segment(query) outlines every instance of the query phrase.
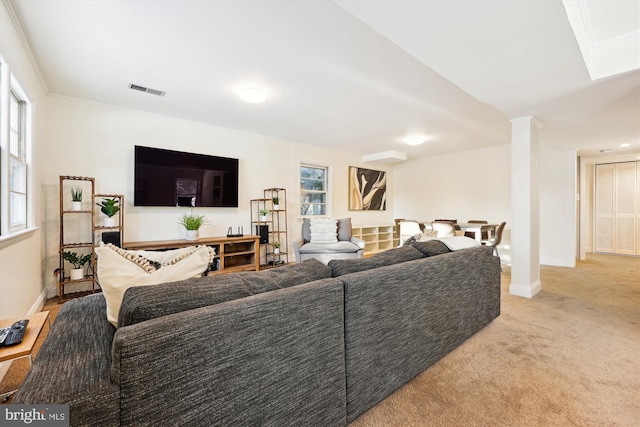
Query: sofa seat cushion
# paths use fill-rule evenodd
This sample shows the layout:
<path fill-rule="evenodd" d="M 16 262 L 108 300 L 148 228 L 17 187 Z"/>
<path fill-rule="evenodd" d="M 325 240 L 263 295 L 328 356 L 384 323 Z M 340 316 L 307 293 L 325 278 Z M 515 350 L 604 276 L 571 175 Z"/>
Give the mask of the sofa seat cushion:
<path fill-rule="evenodd" d="M 118 326 L 124 326 L 167 315 L 197 308 L 221 303 L 278 289 L 285 288 L 317 280 L 331 277 L 331 269 L 316 259 L 311 259 L 303 262 L 257 272 L 241 272 L 230 274 L 220 274 L 170 283 L 166 283 L 153 286 L 129 288 L 125 293 L 120 310 Z"/>
<path fill-rule="evenodd" d="M 329 261 L 328 265 L 332 270 L 332 276 L 337 277 L 343 275 L 385 266 L 422 258 L 424 257 L 422 252 L 411 246 L 404 246 L 385 251 L 368 258 L 354 259 L 338 259 Z"/>
<path fill-rule="evenodd" d="M 91 425 L 110 426 L 119 425 L 120 414 L 119 393 L 117 386 L 110 381 L 110 367 L 112 342 L 116 328 L 106 320 L 106 302 L 102 294 L 94 294 L 66 302 L 61 308 L 48 334 L 36 356 L 32 366 L 14 398 L 13 403 L 44 404 L 68 404 L 70 408 L 71 425 Z"/>
<path fill-rule="evenodd" d="M 362 249 L 356 244 L 349 241 L 338 241 L 335 243 L 316 243 L 310 242 L 303 245 L 300 249 L 300 254 L 309 253 L 328 253 L 343 252 L 347 253 L 360 251 L 358 250 Z"/>

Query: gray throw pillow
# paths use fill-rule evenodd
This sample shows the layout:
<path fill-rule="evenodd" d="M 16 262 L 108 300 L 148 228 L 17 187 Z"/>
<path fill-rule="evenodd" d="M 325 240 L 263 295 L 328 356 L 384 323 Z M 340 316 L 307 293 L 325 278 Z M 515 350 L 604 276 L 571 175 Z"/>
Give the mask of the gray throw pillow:
<path fill-rule="evenodd" d="M 352 227 L 351 218 L 345 218 L 343 219 L 339 219 L 338 222 L 337 237 L 339 241 L 350 241 L 352 234 Z"/>
<path fill-rule="evenodd" d="M 438 255 L 446 253 L 451 252 L 451 251 L 442 241 L 433 239 L 434 240 L 419 241 L 412 243 L 411 246 L 415 248 L 421 252 L 427 257 Z"/>
<path fill-rule="evenodd" d="M 423 253 L 411 246 L 403 246 L 403 247 L 387 250 L 368 258 L 354 259 L 338 259 L 329 261 L 328 265 L 332 271 L 332 277 L 337 277 L 343 275 L 385 266 L 413 260 L 419 259 L 424 257 Z"/>

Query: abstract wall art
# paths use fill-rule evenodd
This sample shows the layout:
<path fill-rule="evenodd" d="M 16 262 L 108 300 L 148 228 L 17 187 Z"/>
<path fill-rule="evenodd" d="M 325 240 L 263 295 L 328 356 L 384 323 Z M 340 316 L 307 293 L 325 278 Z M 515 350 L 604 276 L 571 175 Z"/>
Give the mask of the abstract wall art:
<path fill-rule="evenodd" d="M 386 210 L 386 176 L 387 172 L 349 166 L 349 210 Z"/>

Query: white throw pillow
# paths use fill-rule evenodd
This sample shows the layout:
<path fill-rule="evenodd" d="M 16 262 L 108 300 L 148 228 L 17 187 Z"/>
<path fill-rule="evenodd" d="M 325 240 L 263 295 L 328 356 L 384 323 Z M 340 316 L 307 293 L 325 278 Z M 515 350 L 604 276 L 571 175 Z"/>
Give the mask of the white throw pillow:
<path fill-rule="evenodd" d="M 337 243 L 337 219 L 312 218 L 310 221 L 311 239 L 310 241 L 313 243 Z"/>
<path fill-rule="evenodd" d="M 148 260 L 139 255 L 139 251 L 127 251 L 114 246 L 102 244 L 95 249 L 98 258 L 97 267 L 98 281 L 105 297 L 107 305 L 107 320 L 117 327 L 118 316 L 124 293 L 131 286 L 146 286 L 169 282 L 178 281 L 201 276 L 213 260 L 215 253 L 213 249 L 207 246 L 194 246 L 177 250 L 164 252 L 161 259 L 166 262 L 154 261 L 161 264 L 157 270 Z M 155 253 L 156 258 L 160 253 Z"/>
<path fill-rule="evenodd" d="M 474 247 L 482 245 L 477 240 L 464 236 L 452 236 L 448 237 L 443 237 L 435 239 L 442 241 L 449 249 L 453 251 Z"/>

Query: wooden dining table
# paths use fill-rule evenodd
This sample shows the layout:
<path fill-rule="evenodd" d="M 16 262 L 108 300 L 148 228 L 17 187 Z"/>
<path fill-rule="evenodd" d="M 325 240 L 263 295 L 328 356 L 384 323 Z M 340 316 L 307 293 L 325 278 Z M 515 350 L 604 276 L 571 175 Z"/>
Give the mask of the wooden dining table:
<path fill-rule="evenodd" d="M 464 232 L 470 232 L 474 233 L 475 239 L 480 242 L 482 241 L 482 232 L 486 232 L 488 236 L 488 239 L 491 239 L 499 225 L 498 223 L 490 223 L 486 224 L 461 222 L 463 223 L 454 223 L 455 229 Z M 431 225 L 432 221 L 419 221 L 424 226 L 425 230 L 431 230 L 432 226 Z"/>

